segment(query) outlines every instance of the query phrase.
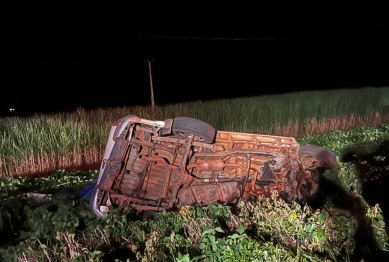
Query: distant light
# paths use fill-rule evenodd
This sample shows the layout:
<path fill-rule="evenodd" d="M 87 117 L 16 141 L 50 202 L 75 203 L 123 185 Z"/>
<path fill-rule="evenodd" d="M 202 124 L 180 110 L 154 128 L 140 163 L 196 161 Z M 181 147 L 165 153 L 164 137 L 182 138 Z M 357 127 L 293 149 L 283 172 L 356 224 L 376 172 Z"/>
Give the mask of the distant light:
<path fill-rule="evenodd" d="M 9 108 L 10 113 L 11 112 L 15 111 L 15 108 Z"/>

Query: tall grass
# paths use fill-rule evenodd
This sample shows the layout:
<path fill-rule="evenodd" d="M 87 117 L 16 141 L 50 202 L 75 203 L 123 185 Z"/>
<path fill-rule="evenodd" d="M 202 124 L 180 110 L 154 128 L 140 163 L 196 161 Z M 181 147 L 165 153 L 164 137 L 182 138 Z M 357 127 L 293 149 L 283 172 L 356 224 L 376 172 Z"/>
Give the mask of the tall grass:
<path fill-rule="evenodd" d="M 370 125 L 389 121 L 388 113 L 389 97 L 389 87 L 377 88 L 367 87 L 358 89 L 346 89 L 322 91 L 309 91 L 275 95 L 266 95 L 254 97 L 189 102 L 152 107 L 135 106 L 100 109 L 88 111 L 80 108 L 74 112 L 48 115 L 36 115 L 30 118 L 8 117 L 0 119 L 0 176 L 11 176 L 43 172 L 100 162 L 111 124 L 119 118 L 129 114 L 134 114 L 147 119 L 162 120 L 179 116 L 186 116 L 196 118 L 209 123 L 219 130 L 293 136 L 306 135 L 338 129 L 344 129 Z"/>
<path fill-rule="evenodd" d="M 313 121 L 320 122 L 337 119 L 350 119 L 354 124 L 358 121 L 363 124 L 378 113 L 383 118 L 388 109 L 389 88 L 376 88 L 368 87 L 358 89 L 345 89 L 322 91 L 309 91 L 275 95 L 268 95 L 253 97 L 207 101 L 201 101 L 191 102 L 162 106 L 157 106 L 153 112 L 150 108 L 142 108 L 137 112 L 138 107 L 133 110 L 141 117 L 155 119 L 163 119 L 183 115 L 200 119 L 209 123 L 219 130 L 227 130 L 241 132 L 251 132 L 269 134 L 279 133 L 279 129 L 296 125 L 303 126 Z"/>

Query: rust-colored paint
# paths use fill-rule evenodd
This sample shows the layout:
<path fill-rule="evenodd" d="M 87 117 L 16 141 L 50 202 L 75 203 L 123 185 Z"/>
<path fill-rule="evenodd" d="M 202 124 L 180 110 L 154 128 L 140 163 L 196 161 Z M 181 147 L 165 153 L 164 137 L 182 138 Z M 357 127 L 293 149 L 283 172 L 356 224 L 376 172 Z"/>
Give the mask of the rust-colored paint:
<path fill-rule="evenodd" d="M 125 129 L 132 133 L 123 135 L 116 143 L 109 159 L 103 161 L 108 165 L 99 188 L 106 193 L 98 197 L 98 205 L 102 205 L 106 208 L 110 205 L 121 207 L 131 206 L 139 210 L 152 210 L 156 211 L 173 209 L 179 204 L 192 205 L 196 204 L 205 205 L 215 202 L 226 203 L 233 203 L 240 199 L 245 199 L 251 196 L 269 196 L 274 189 L 283 195 L 288 200 L 303 201 L 317 190 L 318 173 L 317 168 L 323 166 L 321 160 L 311 156 L 305 156 L 300 159 L 298 154 L 300 146 L 293 137 L 286 137 L 221 131 L 217 131 L 213 143 L 206 143 L 199 140 L 198 136 L 183 132 L 178 135 L 169 134 L 167 130 L 173 129 L 174 121 L 169 121 L 159 134 L 154 126 L 150 127 L 145 124 L 131 123 L 131 128 Z M 109 201 L 101 204 L 105 196 Z"/>

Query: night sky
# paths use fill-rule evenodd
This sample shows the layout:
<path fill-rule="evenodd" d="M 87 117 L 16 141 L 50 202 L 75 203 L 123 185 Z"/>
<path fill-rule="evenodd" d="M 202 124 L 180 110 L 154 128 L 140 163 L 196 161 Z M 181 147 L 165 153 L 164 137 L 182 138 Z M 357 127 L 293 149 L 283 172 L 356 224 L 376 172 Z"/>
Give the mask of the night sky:
<path fill-rule="evenodd" d="M 349 3 L 340 5 L 327 3 L 313 4 L 306 1 L 260 1 L 258 5 L 250 4 L 221 5 L 157 4 L 149 2 L 143 6 L 97 2 L 86 4 L 53 1 L 36 3 L 28 0 L 8 0 L 0 5 L 0 37 L 3 44 L 0 65 L 1 75 L 0 116 L 70 111 L 82 106 L 87 109 L 150 104 L 150 90 L 147 60 L 151 58 L 155 99 L 158 104 L 292 92 L 306 90 L 319 90 L 339 88 L 356 88 L 366 86 L 389 86 L 389 33 L 389 19 L 383 5 Z M 16 108 L 11 113 L 8 108 Z"/>

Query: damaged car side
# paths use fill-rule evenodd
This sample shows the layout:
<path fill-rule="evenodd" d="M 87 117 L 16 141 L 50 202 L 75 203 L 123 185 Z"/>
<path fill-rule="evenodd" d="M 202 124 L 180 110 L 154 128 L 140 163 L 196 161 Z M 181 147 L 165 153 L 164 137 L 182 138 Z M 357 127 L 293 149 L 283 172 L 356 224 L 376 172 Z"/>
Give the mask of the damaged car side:
<path fill-rule="evenodd" d="M 241 199 L 245 200 L 251 196 L 268 196 L 274 190 L 278 191 L 281 197 L 288 201 L 304 202 L 316 195 L 318 188 L 318 182 L 321 174 L 335 165 L 336 157 L 332 152 L 320 146 L 310 145 L 300 146 L 294 137 L 277 136 L 223 131 L 217 130 L 207 123 L 190 117 L 177 117 L 160 121 L 144 119 L 132 114 L 117 120 L 111 127 L 97 182 L 91 196 L 91 207 L 96 217 L 101 217 L 112 208 L 132 207 L 140 211 L 153 211 L 172 210 L 181 205 L 206 205 L 216 202 L 227 204 L 234 204 Z"/>

